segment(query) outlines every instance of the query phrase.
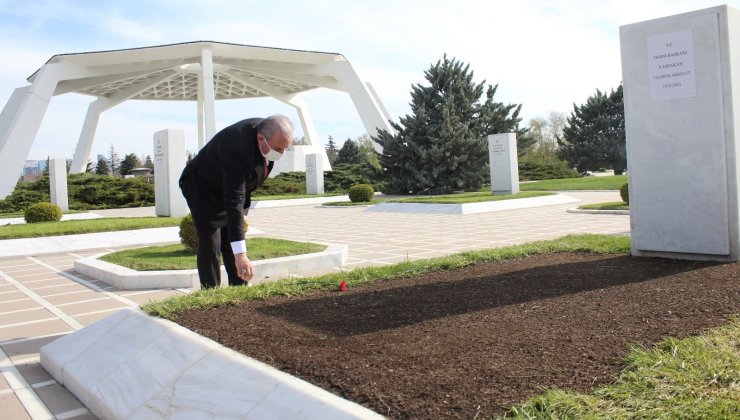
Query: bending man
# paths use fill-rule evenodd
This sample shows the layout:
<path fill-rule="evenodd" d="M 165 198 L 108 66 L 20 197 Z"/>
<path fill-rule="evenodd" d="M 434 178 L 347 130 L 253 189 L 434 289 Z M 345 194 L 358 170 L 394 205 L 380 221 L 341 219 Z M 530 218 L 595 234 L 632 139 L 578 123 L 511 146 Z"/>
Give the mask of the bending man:
<path fill-rule="evenodd" d="M 180 187 L 186 199 L 195 223 L 199 241 L 197 256 L 197 265 L 201 288 L 211 288 L 220 285 L 220 253 L 227 273 L 229 285 L 244 285 L 253 275 L 253 268 L 247 254 L 244 227 L 244 220 L 251 203 L 251 193 L 261 185 L 272 170 L 275 161 L 279 160 L 292 142 L 293 126 L 291 120 L 282 115 L 274 115 L 264 119 L 256 118 L 243 120 L 223 129 L 214 136 L 185 167 L 180 179 Z"/>

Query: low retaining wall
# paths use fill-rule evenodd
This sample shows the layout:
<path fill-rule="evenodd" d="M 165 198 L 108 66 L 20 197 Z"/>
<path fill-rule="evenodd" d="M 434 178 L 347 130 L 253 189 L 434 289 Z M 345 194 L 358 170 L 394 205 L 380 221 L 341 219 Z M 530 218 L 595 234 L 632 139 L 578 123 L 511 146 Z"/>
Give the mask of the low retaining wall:
<path fill-rule="evenodd" d="M 200 284 L 197 269 L 185 270 L 137 271 L 97 259 L 104 254 L 99 255 L 74 261 L 75 270 L 88 276 L 98 279 L 121 289 L 187 288 L 200 289 Z M 255 275 L 249 285 L 272 281 L 303 272 L 314 272 L 343 266 L 348 258 L 348 249 L 346 245 L 329 245 L 323 252 L 253 261 Z M 227 276 L 222 265 L 222 281 L 226 281 Z"/>

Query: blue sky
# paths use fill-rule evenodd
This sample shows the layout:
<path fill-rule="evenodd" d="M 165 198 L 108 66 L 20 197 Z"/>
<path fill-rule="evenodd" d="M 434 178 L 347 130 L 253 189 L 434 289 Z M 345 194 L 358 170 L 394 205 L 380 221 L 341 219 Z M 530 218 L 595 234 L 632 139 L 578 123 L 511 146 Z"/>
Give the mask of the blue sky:
<path fill-rule="evenodd" d="M 499 85 L 497 101 L 521 104 L 524 121 L 553 112 L 570 113 L 574 103 L 580 104 L 597 89 L 610 90 L 621 82 L 618 26 L 718 5 L 717 1 L 691 0 L 519 1 L 369 0 L 262 1 L 178 0 L 121 1 L 43 0 L 0 0 L 0 49 L 4 54 L 0 70 L 0 101 L 3 107 L 15 88 L 28 84 L 25 79 L 56 54 L 128 48 L 201 40 L 340 53 L 348 59 L 362 79 L 372 84 L 394 121 L 409 113 L 410 86 L 424 82 L 422 73 L 445 54 L 470 64 L 476 80 Z M 93 155 L 106 154 L 112 143 L 119 153 L 151 154 L 153 132 L 169 128 L 185 128 L 188 149 L 196 150 L 196 103 L 129 101 L 102 114 L 93 146 Z M 88 104 L 95 98 L 73 94 L 53 97 L 28 159 L 42 159 L 51 156 L 72 158 Z M 319 89 L 305 95 L 323 143 L 331 135 L 339 142 L 365 134 L 359 118 L 346 93 Z M 216 106 L 217 130 L 243 118 L 281 112 L 299 121 L 293 109 L 270 99 L 219 101 Z M 740 8 L 739 0 L 726 3 Z"/>

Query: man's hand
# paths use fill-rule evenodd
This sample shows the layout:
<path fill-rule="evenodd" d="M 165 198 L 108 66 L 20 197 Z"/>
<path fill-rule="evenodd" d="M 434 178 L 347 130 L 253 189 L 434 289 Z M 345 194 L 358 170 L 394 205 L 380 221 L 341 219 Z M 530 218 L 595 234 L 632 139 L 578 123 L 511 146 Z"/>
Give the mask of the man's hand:
<path fill-rule="evenodd" d="M 253 267 L 251 262 L 248 258 L 246 253 L 240 253 L 234 255 L 237 274 L 240 278 L 246 282 L 250 280 L 254 276 Z"/>

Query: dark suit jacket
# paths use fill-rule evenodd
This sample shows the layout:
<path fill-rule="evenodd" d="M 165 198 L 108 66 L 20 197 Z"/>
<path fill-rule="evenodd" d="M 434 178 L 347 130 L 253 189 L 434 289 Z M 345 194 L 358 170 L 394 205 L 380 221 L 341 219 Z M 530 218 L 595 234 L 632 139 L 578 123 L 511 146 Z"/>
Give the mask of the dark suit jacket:
<path fill-rule="evenodd" d="M 260 152 L 257 141 L 257 126 L 262 121 L 261 117 L 240 121 L 218 132 L 198 153 L 186 166 L 180 179 L 181 185 L 188 184 L 197 188 L 196 194 L 189 194 L 186 188 L 182 188 L 190 204 L 199 208 L 190 210 L 202 217 L 198 222 L 207 222 L 216 227 L 228 226 L 229 242 L 244 240 L 243 217 L 248 211 L 251 201 L 251 193 L 261 185 L 272 169 L 274 162 L 267 162 Z"/>

